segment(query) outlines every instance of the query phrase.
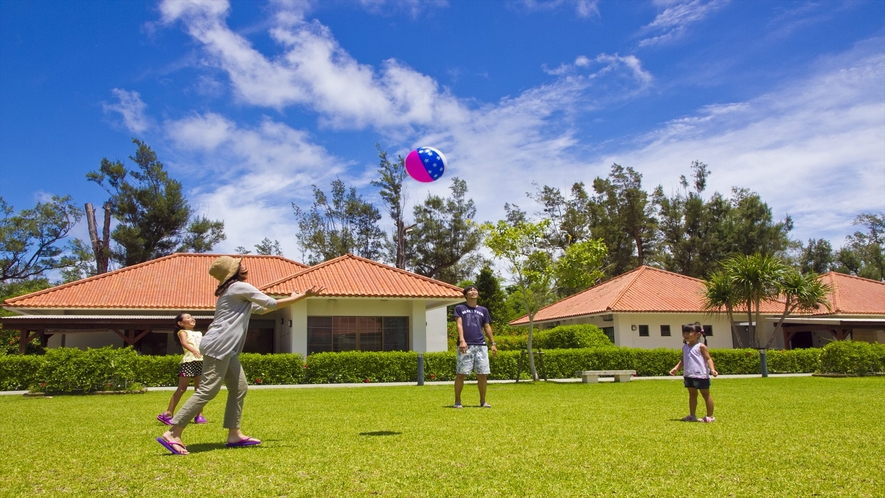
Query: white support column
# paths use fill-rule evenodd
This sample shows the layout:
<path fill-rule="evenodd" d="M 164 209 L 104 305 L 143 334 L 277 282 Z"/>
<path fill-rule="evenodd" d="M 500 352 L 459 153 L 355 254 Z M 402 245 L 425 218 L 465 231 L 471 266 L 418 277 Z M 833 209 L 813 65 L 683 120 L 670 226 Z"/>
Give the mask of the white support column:
<path fill-rule="evenodd" d="M 291 333 L 291 352 L 307 357 L 307 331 L 308 305 L 307 300 L 301 300 L 294 303 L 289 309 L 290 317 L 292 322 Z"/>
<path fill-rule="evenodd" d="M 427 352 L 427 316 L 424 301 L 418 300 L 412 301 L 410 321 L 410 338 L 411 350 L 419 352 Z"/>

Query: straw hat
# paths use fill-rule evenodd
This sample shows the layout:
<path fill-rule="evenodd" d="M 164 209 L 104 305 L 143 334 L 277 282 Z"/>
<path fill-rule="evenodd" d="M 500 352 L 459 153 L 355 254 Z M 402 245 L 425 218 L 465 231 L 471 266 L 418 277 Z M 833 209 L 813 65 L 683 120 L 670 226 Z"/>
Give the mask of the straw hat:
<path fill-rule="evenodd" d="M 221 283 L 225 282 L 232 277 L 238 272 L 241 258 L 235 258 L 228 256 L 221 256 L 214 261 L 210 267 L 209 274 Z"/>

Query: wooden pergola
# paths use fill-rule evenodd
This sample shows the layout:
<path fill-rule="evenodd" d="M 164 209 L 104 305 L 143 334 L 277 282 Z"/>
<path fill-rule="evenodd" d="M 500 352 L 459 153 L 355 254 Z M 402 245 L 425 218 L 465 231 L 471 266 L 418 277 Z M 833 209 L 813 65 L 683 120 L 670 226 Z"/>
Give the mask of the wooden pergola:
<path fill-rule="evenodd" d="M 55 334 L 68 334 L 106 332 L 111 331 L 121 337 L 127 345 L 133 346 L 148 334 L 156 330 L 173 330 L 175 315 L 133 315 L 129 316 L 75 315 L 24 315 L 0 317 L 0 324 L 4 330 L 19 330 L 19 353 L 24 354 L 27 344 L 37 337 L 45 348 L 49 339 Z M 214 317 L 193 315 L 197 322 L 197 328 L 205 331 Z"/>
<path fill-rule="evenodd" d="M 839 341 L 852 338 L 855 330 L 885 330 L 885 320 L 881 319 L 847 318 L 824 318 L 802 317 L 788 317 L 782 325 L 782 331 L 784 342 L 784 347 L 790 349 L 790 340 L 799 332 L 828 332 L 834 339 Z M 770 318 L 768 319 L 776 322 L 776 319 Z"/>

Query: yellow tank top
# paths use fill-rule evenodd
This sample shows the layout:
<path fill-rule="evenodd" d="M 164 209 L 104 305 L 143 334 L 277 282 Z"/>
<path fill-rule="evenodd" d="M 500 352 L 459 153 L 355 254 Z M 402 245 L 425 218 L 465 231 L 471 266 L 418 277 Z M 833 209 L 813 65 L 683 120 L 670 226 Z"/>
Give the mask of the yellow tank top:
<path fill-rule="evenodd" d="M 203 334 L 199 331 L 183 329 L 179 331 L 184 331 L 187 335 L 187 343 L 194 349 L 199 350 Z M 183 347 L 184 355 L 182 359 L 182 363 L 198 361 L 202 361 L 202 358 L 197 358 L 192 352 Z"/>

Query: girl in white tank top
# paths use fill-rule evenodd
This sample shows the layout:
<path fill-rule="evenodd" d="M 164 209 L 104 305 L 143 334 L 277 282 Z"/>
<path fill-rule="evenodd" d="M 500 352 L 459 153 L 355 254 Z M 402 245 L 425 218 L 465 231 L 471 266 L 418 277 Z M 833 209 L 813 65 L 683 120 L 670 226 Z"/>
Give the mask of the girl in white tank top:
<path fill-rule="evenodd" d="M 705 402 L 706 410 L 706 416 L 699 421 L 705 422 L 712 422 L 716 420 L 713 416 L 714 403 L 709 391 L 710 385 L 710 376 L 718 376 L 713 360 L 706 345 L 699 340 L 703 335 L 703 328 L 698 324 L 682 325 L 682 333 L 684 341 L 682 358 L 674 368 L 669 371 L 670 375 L 675 375 L 682 366 L 685 386 L 689 392 L 689 414 L 681 420 L 686 421 L 698 421 L 696 416 L 697 398 L 699 390 Z"/>

